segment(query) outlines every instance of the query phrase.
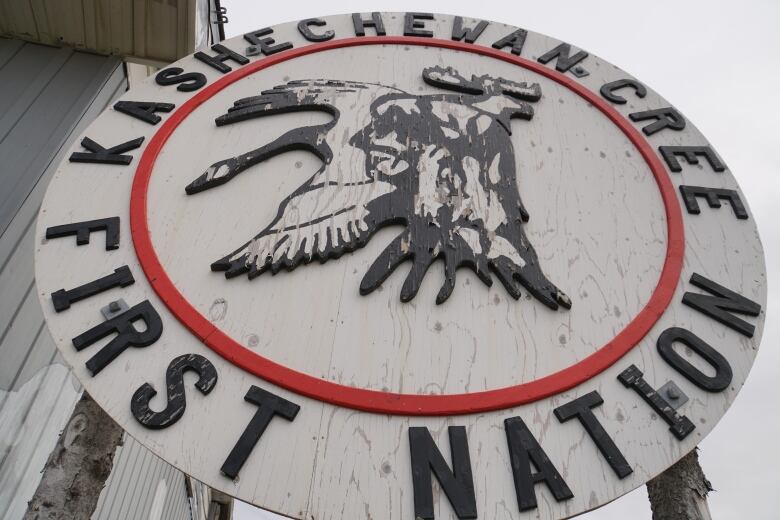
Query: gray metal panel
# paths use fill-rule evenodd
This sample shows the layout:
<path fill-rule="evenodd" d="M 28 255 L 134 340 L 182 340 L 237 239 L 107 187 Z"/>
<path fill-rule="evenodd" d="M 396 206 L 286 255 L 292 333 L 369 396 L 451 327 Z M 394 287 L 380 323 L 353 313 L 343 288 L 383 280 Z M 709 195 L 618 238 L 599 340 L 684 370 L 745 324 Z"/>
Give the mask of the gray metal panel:
<path fill-rule="evenodd" d="M 0 192 L 0 236 L 4 232 L 9 223 L 88 107 L 107 77 L 119 65 L 119 60 L 69 50 L 30 44 L 25 44 L 14 52 L 0 69 L 0 165 L 0 184 L 3 188 Z M 8 40 L 0 40 L 0 47 L 11 48 L 18 44 Z"/>
<path fill-rule="evenodd" d="M 44 324 L 41 310 L 36 297 L 33 277 L 34 223 L 48 180 L 65 154 L 70 142 L 110 101 L 125 90 L 126 84 L 120 60 L 0 39 L 0 181 L 3 187 L 0 191 L 0 519 L 15 520 L 21 518 L 40 477 L 40 472 L 80 393 L 80 387 L 59 359 L 56 348 Z"/>
<path fill-rule="evenodd" d="M 24 42 L 17 40 L 12 40 L 4 39 L 0 38 L 0 69 L 21 49 L 24 44 Z"/>
<path fill-rule="evenodd" d="M 0 35 L 36 43 L 68 47 L 105 55 L 111 54 L 124 56 L 141 61 L 154 61 L 158 65 L 171 62 L 192 52 L 196 47 L 208 43 L 208 0 L 0 0 Z"/>
<path fill-rule="evenodd" d="M 81 391 L 79 386 L 62 363 L 44 323 L 34 284 L 33 260 L 35 221 L 48 181 L 66 155 L 71 143 L 104 108 L 126 90 L 126 79 L 120 60 L 0 38 L 0 187 L 0 354 L 0 520 L 17 520 L 21 518 L 40 478 L 40 472 Z M 125 445 L 118 450 L 113 471 L 101 496 L 94 518 L 100 520 L 117 519 L 148 520 L 153 509 L 161 514 L 159 520 L 188 520 L 192 518 L 182 473 L 155 456 L 131 438 L 126 437 Z M 206 517 L 204 511 L 194 511 L 194 518 Z"/>
<path fill-rule="evenodd" d="M 157 457 L 147 450 L 131 437 L 125 435 L 123 445 L 117 451 L 114 461 L 114 468 L 100 497 L 96 510 L 92 517 L 93 520 L 185 520 L 190 520 L 190 507 L 185 490 L 184 475 L 173 467 Z M 151 516 L 155 500 L 161 500 L 156 506 L 159 517 Z M 162 487 L 165 493 L 159 493 Z"/>

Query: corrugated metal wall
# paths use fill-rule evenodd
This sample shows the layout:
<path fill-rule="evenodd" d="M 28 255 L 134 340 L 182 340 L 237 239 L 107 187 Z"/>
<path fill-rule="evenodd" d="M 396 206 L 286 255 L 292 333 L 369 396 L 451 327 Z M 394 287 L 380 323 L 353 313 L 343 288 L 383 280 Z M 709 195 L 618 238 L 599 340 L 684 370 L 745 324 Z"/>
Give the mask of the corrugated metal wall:
<path fill-rule="evenodd" d="M 114 54 L 136 59 L 168 63 L 190 53 L 208 43 L 209 19 L 209 0 L 0 0 L 0 36 L 50 45 L 63 45 L 106 55 Z"/>
<path fill-rule="evenodd" d="M 36 215 L 44 193 L 47 181 L 65 152 L 63 148 L 73 132 L 79 130 L 95 117 L 110 100 L 126 88 L 120 60 L 11 40 L 0 40 L 0 518 L 11 520 L 21 518 L 29 499 L 37 486 L 40 472 L 81 390 L 67 369 L 57 358 L 55 346 L 45 327 L 34 284 L 33 247 Z"/>
<path fill-rule="evenodd" d="M 129 436 L 125 436 L 124 445 L 118 448 L 114 461 L 115 467 L 99 500 L 93 520 L 190 520 L 190 506 L 183 474 L 154 455 Z"/>
<path fill-rule="evenodd" d="M 42 468 L 82 389 L 58 357 L 56 348 L 45 326 L 35 289 L 33 259 L 35 220 L 47 184 L 73 140 L 105 107 L 126 90 L 125 73 L 120 59 L 95 55 L 0 38 L 0 520 L 19 520 L 39 481 Z M 118 450 L 113 472 L 103 492 L 94 518 L 102 520 L 190 520 L 192 515 L 183 475 L 126 436 L 125 445 Z M 203 513 L 194 510 L 196 518 Z"/>

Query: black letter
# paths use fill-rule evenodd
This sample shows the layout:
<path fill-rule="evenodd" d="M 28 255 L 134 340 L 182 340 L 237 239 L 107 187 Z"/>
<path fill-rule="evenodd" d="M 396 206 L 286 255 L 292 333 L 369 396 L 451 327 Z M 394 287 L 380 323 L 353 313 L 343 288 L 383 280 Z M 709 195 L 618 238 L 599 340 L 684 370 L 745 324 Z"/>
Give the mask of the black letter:
<path fill-rule="evenodd" d="M 423 20 L 434 20 L 433 14 L 429 13 L 406 13 L 404 19 L 404 36 L 433 37 L 433 31 L 423 30 L 425 27 Z"/>
<path fill-rule="evenodd" d="M 252 45 L 256 46 L 259 50 L 258 54 L 261 53 L 267 55 L 269 55 L 293 48 L 293 44 L 291 42 L 275 43 L 275 39 L 267 36 L 273 33 L 273 28 L 264 28 L 252 33 L 245 34 L 244 39 Z"/>
<path fill-rule="evenodd" d="M 686 292 L 681 302 L 703 313 L 721 323 L 748 337 L 752 337 L 755 330 L 754 326 L 733 315 L 730 311 L 751 316 L 756 316 L 760 314 L 761 306 L 745 297 L 722 286 L 694 272 L 690 280 L 690 283 L 715 295 L 715 296 L 690 292 Z"/>
<path fill-rule="evenodd" d="M 614 442 L 594 414 L 591 409 L 602 404 L 603 400 L 597 391 L 593 391 L 555 409 L 554 413 L 557 419 L 562 423 L 576 417 L 594 442 L 617 476 L 622 479 L 632 473 L 632 469 Z"/>
<path fill-rule="evenodd" d="M 86 362 L 86 366 L 94 376 L 104 368 L 120 354 L 129 347 L 146 347 L 158 340 L 162 333 L 163 324 L 159 315 L 147 299 L 121 314 L 94 327 L 71 340 L 78 352 L 113 333 L 118 334 L 94 356 Z M 131 324 L 138 320 L 143 320 L 147 329 L 139 333 Z"/>
<path fill-rule="evenodd" d="M 279 415 L 289 421 L 294 420 L 300 408 L 299 406 L 269 392 L 252 385 L 244 398 L 245 401 L 255 404 L 259 407 L 255 414 L 226 459 L 221 468 L 221 473 L 234 480 L 274 416 Z"/>
<path fill-rule="evenodd" d="M 668 402 L 642 378 L 643 374 L 634 364 L 618 375 L 618 379 L 626 388 L 631 388 L 640 395 L 665 422 L 670 425 L 670 430 L 678 440 L 682 440 L 686 437 L 695 429 L 695 425 L 685 416 L 678 415 Z"/>
<path fill-rule="evenodd" d="M 145 383 L 137 389 L 131 400 L 131 411 L 135 418 L 144 426 L 151 429 L 164 429 L 176 423 L 184 414 L 186 407 L 186 399 L 183 372 L 188 371 L 193 371 L 197 373 L 199 378 L 194 387 L 207 396 L 217 383 L 217 371 L 211 362 L 204 357 L 196 354 L 187 354 L 174 358 L 169 365 L 166 373 L 167 405 L 165 409 L 159 412 L 155 412 L 149 408 L 149 402 L 157 393 L 150 383 Z"/>
<path fill-rule="evenodd" d="M 648 136 L 653 134 L 668 127 L 676 131 L 680 131 L 684 129 L 686 125 L 684 118 L 673 108 L 667 107 L 665 108 L 637 112 L 629 114 L 630 119 L 635 122 L 651 119 L 657 120 L 641 129 Z"/>
<path fill-rule="evenodd" d="M 646 97 L 647 91 L 646 89 L 642 84 L 635 80 L 629 79 L 621 79 L 606 84 L 601 87 L 600 92 L 603 97 L 615 104 L 626 104 L 627 100 L 621 96 L 614 94 L 615 91 L 625 87 L 630 87 L 634 89 L 637 97 L 642 98 Z"/>
<path fill-rule="evenodd" d="M 690 164 L 698 165 L 698 160 L 697 155 L 703 155 L 714 171 L 719 172 L 724 171 L 726 167 L 723 163 L 709 146 L 660 146 L 659 151 L 672 172 L 681 172 L 682 168 L 675 156 L 680 155 Z"/>
<path fill-rule="evenodd" d="M 144 140 L 144 136 L 120 144 L 107 149 L 85 136 L 80 144 L 92 153 L 76 152 L 72 153 L 69 159 L 72 162 L 97 163 L 127 165 L 131 163 L 133 157 L 129 155 L 122 155 L 123 153 L 140 147 Z"/>
<path fill-rule="evenodd" d="M 484 21 L 479 21 L 477 25 L 473 29 L 468 27 L 463 26 L 463 17 L 455 17 L 454 19 L 451 40 L 458 41 L 465 40 L 466 43 L 474 43 L 488 25 L 488 22 Z"/>
<path fill-rule="evenodd" d="M 302 36 L 308 41 L 315 42 L 320 42 L 330 40 L 335 36 L 335 32 L 332 30 L 328 30 L 320 35 L 313 33 L 309 27 L 312 26 L 317 26 L 319 27 L 327 25 L 324 20 L 313 18 L 306 19 L 299 22 L 297 27 Z"/>
<path fill-rule="evenodd" d="M 737 219 L 748 219 L 748 214 L 739 196 L 735 190 L 710 188 L 705 187 L 681 185 L 679 188 L 689 214 L 700 214 L 700 210 L 699 205 L 696 199 L 697 196 L 704 197 L 711 208 L 720 208 L 721 204 L 719 199 L 728 200 Z"/>
<path fill-rule="evenodd" d="M 384 36 L 386 35 L 382 19 L 380 13 L 376 12 L 372 12 L 370 20 L 363 20 L 360 13 L 353 13 L 352 16 L 355 33 L 356 36 L 365 36 L 365 27 L 371 27 L 375 28 L 377 36 Z"/>
<path fill-rule="evenodd" d="M 125 265 L 118 268 L 111 274 L 69 290 L 61 289 L 56 291 L 51 295 L 53 304 L 56 312 L 61 312 L 70 308 L 71 304 L 95 295 L 114 287 L 125 287 L 134 283 L 134 279 L 128 266 Z"/>
<path fill-rule="evenodd" d="M 538 442 L 520 417 L 512 417 L 504 421 L 517 499 L 520 512 L 537 508 L 537 502 L 534 488 L 535 484 L 544 482 L 548 487 L 557 501 L 567 500 L 574 496 L 569 488 Z M 537 472 L 532 472 L 531 463 L 536 467 Z"/>
<path fill-rule="evenodd" d="M 666 330 L 660 335 L 657 341 L 657 348 L 662 358 L 691 382 L 702 389 L 711 392 L 719 392 L 727 389 L 732 380 L 732 370 L 729 363 L 722 355 L 693 333 L 685 329 L 674 327 Z M 677 341 L 682 343 L 698 354 L 715 369 L 715 375 L 711 377 L 706 375 L 686 360 L 674 350 L 672 344 Z"/>
<path fill-rule="evenodd" d="M 207 81 L 205 75 L 199 72 L 183 73 L 183 69 L 176 67 L 166 69 L 162 70 L 156 75 L 155 79 L 156 83 L 162 86 L 166 86 L 175 84 L 179 84 L 176 89 L 183 92 L 188 92 L 197 90 L 203 87 Z"/>
<path fill-rule="evenodd" d="M 230 66 L 224 64 L 223 61 L 231 60 L 241 65 L 249 64 L 249 60 L 245 57 L 235 52 L 220 44 L 215 44 L 210 48 L 218 53 L 216 56 L 210 56 L 205 53 L 200 51 L 195 53 L 194 57 L 219 71 L 224 74 L 233 70 Z"/>
<path fill-rule="evenodd" d="M 153 125 L 159 123 L 161 119 L 155 112 L 163 112 L 167 113 L 171 111 L 175 108 L 174 104 L 167 103 L 147 102 L 119 101 L 112 107 L 116 110 Z"/>
<path fill-rule="evenodd" d="M 527 31 L 523 29 L 519 29 L 492 44 L 492 47 L 498 49 L 503 49 L 504 47 L 511 46 L 511 53 L 517 55 L 521 54 L 527 35 Z"/>
<path fill-rule="evenodd" d="M 46 235 L 47 239 L 61 238 L 62 237 L 76 235 L 77 239 L 76 244 L 79 246 L 89 244 L 90 240 L 90 234 L 95 231 L 106 230 L 106 241 L 105 250 L 112 250 L 117 249 L 119 245 L 119 229 L 120 217 L 111 217 L 107 218 L 55 226 L 47 228 Z"/>
<path fill-rule="evenodd" d="M 581 51 L 577 52 L 574 56 L 570 56 L 571 48 L 570 44 L 562 43 L 537 59 L 537 61 L 543 64 L 546 64 L 553 59 L 556 58 L 556 70 L 560 72 L 565 72 L 588 56 L 588 53 Z"/>
<path fill-rule="evenodd" d="M 410 443 L 414 499 L 415 517 L 430 520 L 434 518 L 431 472 L 434 473 L 457 515 L 461 519 L 477 519 L 476 501 L 465 426 L 450 426 L 448 430 L 453 470 L 450 469 L 426 427 L 410 427 L 408 431 Z"/>

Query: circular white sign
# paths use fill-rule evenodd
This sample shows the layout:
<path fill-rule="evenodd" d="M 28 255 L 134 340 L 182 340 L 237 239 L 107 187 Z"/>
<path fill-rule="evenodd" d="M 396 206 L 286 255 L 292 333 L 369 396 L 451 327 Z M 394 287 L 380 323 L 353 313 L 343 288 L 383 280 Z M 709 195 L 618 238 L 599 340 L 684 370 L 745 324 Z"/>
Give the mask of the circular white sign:
<path fill-rule="evenodd" d="M 763 252 L 752 217 L 728 167 L 685 117 L 641 82 L 595 56 L 566 43 L 503 24 L 428 13 L 366 13 L 310 19 L 253 32 L 182 59 L 127 93 L 91 125 L 49 185 L 38 223 L 36 279 L 48 325 L 61 351 L 87 390 L 123 428 L 165 460 L 212 487 L 291 518 L 562 518 L 601 506 L 651 479 L 691 450 L 721 417 L 744 382 L 758 348 L 767 296 Z"/>

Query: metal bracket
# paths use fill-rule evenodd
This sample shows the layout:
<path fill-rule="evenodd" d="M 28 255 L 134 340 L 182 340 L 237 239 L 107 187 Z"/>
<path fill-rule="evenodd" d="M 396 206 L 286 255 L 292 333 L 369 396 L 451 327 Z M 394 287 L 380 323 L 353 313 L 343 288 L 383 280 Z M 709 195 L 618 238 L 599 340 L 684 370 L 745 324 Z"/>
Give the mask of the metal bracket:
<path fill-rule="evenodd" d="M 590 74 L 586 69 L 580 65 L 576 65 L 570 69 L 570 72 L 577 77 L 580 78 L 587 76 Z"/>
<path fill-rule="evenodd" d="M 107 321 L 130 309 L 128 305 L 123 299 L 117 299 L 119 300 L 113 301 L 106 306 L 101 309 L 101 313 L 106 321 Z"/>
<path fill-rule="evenodd" d="M 672 381 L 669 381 L 658 389 L 657 393 L 666 400 L 671 407 L 676 410 L 686 403 L 689 399 L 687 395 Z"/>

